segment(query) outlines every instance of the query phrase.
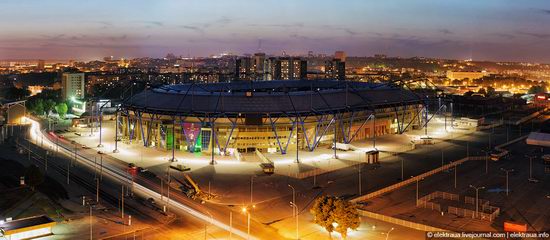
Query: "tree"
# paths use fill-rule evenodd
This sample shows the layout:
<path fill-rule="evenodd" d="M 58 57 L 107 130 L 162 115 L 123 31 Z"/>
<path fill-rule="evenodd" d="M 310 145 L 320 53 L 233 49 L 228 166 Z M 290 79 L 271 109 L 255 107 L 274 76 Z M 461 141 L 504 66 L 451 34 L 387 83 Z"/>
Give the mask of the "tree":
<path fill-rule="evenodd" d="M 546 90 L 544 86 L 538 85 L 534 85 L 529 88 L 528 93 L 531 94 L 544 93 Z"/>
<path fill-rule="evenodd" d="M 42 115 L 44 112 L 44 103 L 42 99 L 40 98 L 36 98 L 32 97 L 27 101 L 26 106 L 28 110 L 36 115 Z"/>
<path fill-rule="evenodd" d="M 66 103 L 60 103 L 55 106 L 56 111 L 58 114 L 60 118 L 64 118 L 68 110 L 68 108 Z"/>
<path fill-rule="evenodd" d="M 314 217 L 314 222 L 327 230 L 331 239 L 331 233 L 335 230 L 341 234 L 344 239 L 346 238 L 348 229 L 356 230 L 360 224 L 359 214 L 357 210 L 357 206 L 353 203 L 333 196 L 321 196 L 315 200 L 314 204 L 310 210 Z"/>
<path fill-rule="evenodd" d="M 487 93 L 485 89 L 484 88 L 480 88 L 478 91 L 478 93 L 483 94 L 485 96 L 487 96 Z"/>
<path fill-rule="evenodd" d="M 322 227 L 329 232 L 329 238 L 331 238 L 331 234 L 334 230 L 334 218 L 333 214 L 335 207 L 334 201 L 336 201 L 336 198 L 331 196 L 321 196 L 316 199 L 314 204 L 310 210 L 310 212 L 314 217 L 314 222 Z"/>
<path fill-rule="evenodd" d="M 55 105 L 56 107 L 56 103 L 55 101 L 51 99 L 48 99 L 44 101 L 43 106 L 44 104 L 44 109 L 46 113 L 46 115 L 50 115 L 49 114 L 53 109 L 54 111 Z"/>
<path fill-rule="evenodd" d="M 340 233 L 343 239 L 347 238 L 348 229 L 356 230 L 360 224 L 359 212 L 358 214 L 357 206 L 353 203 L 342 199 L 338 199 L 335 203 L 334 219 L 337 224 L 335 230 Z"/>
<path fill-rule="evenodd" d="M 489 86 L 488 86 L 486 90 L 487 92 L 487 96 L 493 96 L 496 92 L 496 91 L 493 87 Z"/>
<path fill-rule="evenodd" d="M 13 87 L 9 87 L 11 88 L 6 89 L 5 96 L 6 99 L 13 100 L 19 100 L 23 99 L 28 96 L 30 96 L 31 92 L 27 89 L 26 88 L 24 89 Z"/>
<path fill-rule="evenodd" d="M 25 184 L 31 187 L 31 188 L 34 192 L 35 187 L 39 185 L 44 181 L 44 177 L 39 168 L 35 165 L 30 165 L 32 166 L 27 167 L 25 171 Z"/>

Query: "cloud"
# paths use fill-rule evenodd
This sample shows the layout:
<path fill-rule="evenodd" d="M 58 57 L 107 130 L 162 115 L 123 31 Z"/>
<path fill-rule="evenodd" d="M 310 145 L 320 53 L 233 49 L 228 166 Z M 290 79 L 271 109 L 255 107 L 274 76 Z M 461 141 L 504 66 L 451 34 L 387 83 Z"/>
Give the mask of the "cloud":
<path fill-rule="evenodd" d="M 451 31 L 451 30 L 443 28 L 444 29 L 438 29 L 437 31 L 444 34 L 444 35 L 448 35 L 453 34 L 455 33 Z"/>
<path fill-rule="evenodd" d="M 494 34 L 490 34 L 492 35 L 503 38 L 510 39 L 514 39 L 517 37 L 511 34 L 503 33 L 492 33 Z"/>
<path fill-rule="evenodd" d="M 181 25 L 178 27 L 185 29 L 198 32 L 200 33 L 204 33 L 204 30 L 201 28 L 197 26 L 187 25 Z"/>
<path fill-rule="evenodd" d="M 164 23 L 160 21 L 138 21 L 141 23 L 145 24 L 146 29 L 147 28 L 158 27 L 163 27 L 164 25 Z"/>
<path fill-rule="evenodd" d="M 538 33 L 528 32 L 518 31 L 518 33 L 524 35 L 534 37 L 540 39 L 545 39 L 550 38 L 550 34 L 544 33 Z"/>
<path fill-rule="evenodd" d="M 542 14 L 546 14 L 550 15 L 550 9 L 540 9 L 540 12 L 544 13 Z"/>

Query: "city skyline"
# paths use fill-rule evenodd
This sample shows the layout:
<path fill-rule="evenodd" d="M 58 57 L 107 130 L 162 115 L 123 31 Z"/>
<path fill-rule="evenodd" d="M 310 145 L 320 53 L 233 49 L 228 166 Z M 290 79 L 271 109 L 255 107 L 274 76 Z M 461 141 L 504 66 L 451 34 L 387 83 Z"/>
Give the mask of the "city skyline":
<path fill-rule="evenodd" d="M 429 1 L 398 1 L 386 2 L 364 1 L 346 1 L 345 5 L 335 1 L 188 1 L 184 2 L 172 1 L 118 1 L 114 3 L 107 1 L 73 4 L 69 1 L 29 1 L 21 2 L 8 0 L 0 3 L 0 27 L 4 31 L 0 38 L 0 59 L 26 59 L 30 58 L 91 60 L 113 55 L 120 57 L 161 57 L 169 53 L 186 56 L 207 56 L 224 52 L 240 54 L 261 51 L 273 54 L 304 54 L 310 51 L 318 53 L 332 53 L 336 50 L 344 50 L 351 56 L 366 56 L 376 54 L 406 57 L 418 56 L 439 58 L 510 61 L 550 62 L 550 46 L 546 43 L 550 38 L 550 33 L 545 26 L 550 20 L 550 4 L 543 1 L 531 1 L 527 4 L 513 1 L 488 1 L 476 2 L 448 1 L 443 2 Z"/>

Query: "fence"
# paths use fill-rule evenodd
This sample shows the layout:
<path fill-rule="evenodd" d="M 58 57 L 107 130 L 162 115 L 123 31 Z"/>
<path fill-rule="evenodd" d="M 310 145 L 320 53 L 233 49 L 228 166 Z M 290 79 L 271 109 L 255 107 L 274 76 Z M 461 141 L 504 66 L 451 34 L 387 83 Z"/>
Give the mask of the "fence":
<path fill-rule="evenodd" d="M 334 171 L 342 168 L 343 167 L 333 166 L 332 167 L 326 168 L 318 168 L 299 173 L 297 173 L 289 175 L 289 177 L 294 177 L 298 179 L 302 179 L 314 176 L 315 175 L 319 175 Z M 358 161 L 345 167 L 353 167 L 362 164 L 364 164 L 364 162 L 362 162 Z"/>
<path fill-rule="evenodd" d="M 363 201 L 370 199 L 395 190 L 413 183 L 435 174 L 449 169 L 461 164 L 475 157 L 466 157 L 462 159 L 458 160 L 437 168 L 411 178 L 389 186 L 368 194 L 360 196 L 351 200 L 352 202 L 356 202 Z M 484 159 L 486 157 L 481 157 Z"/>
<path fill-rule="evenodd" d="M 399 225 L 405 227 L 412 228 L 421 231 L 444 231 L 449 232 L 451 231 L 447 230 L 430 226 L 405 220 L 376 213 L 360 209 L 358 211 L 360 215 L 378 220 L 390 223 Z"/>

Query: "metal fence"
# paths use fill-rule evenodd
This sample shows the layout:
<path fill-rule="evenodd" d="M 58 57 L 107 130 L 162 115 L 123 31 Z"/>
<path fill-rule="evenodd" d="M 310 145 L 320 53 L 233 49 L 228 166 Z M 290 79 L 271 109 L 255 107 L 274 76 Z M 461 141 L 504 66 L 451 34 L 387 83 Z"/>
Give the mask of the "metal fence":
<path fill-rule="evenodd" d="M 448 230 L 434 227 L 422 224 L 409 221 L 393 217 L 364 210 L 359 209 L 359 214 L 362 216 L 368 217 L 374 219 L 386 222 L 399 225 L 405 227 L 411 228 L 422 231 L 440 231 L 451 232 Z"/>
<path fill-rule="evenodd" d="M 445 165 L 408 179 L 373 192 L 365 195 L 360 196 L 351 200 L 352 202 L 356 202 L 363 201 L 370 199 L 395 190 L 413 183 L 417 181 L 425 178 L 440 172 L 447 170 L 463 163 L 470 160 L 475 160 L 471 158 L 483 158 L 485 161 L 485 157 L 465 157 L 465 158 L 455 161 Z"/>

